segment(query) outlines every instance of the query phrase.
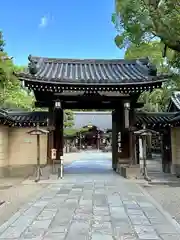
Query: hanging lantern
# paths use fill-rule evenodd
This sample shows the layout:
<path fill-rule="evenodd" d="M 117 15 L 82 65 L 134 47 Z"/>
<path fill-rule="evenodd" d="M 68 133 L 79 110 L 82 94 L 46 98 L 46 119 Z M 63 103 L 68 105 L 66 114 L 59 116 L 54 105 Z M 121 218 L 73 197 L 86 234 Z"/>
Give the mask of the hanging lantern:
<path fill-rule="evenodd" d="M 129 116 L 130 104 L 131 103 L 127 102 L 125 103 L 124 104 L 124 110 L 125 124 L 125 128 L 129 128 Z"/>
<path fill-rule="evenodd" d="M 61 109 L 61 101 L 60 100 L 56 100 L 55 104 L 55 108 L 60 109 Z"/>

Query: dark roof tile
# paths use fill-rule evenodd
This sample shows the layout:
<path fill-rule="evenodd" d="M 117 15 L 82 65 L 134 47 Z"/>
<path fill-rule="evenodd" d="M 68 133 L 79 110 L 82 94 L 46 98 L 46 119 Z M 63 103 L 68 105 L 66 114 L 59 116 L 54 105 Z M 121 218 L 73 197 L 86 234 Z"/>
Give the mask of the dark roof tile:
<path fill-rule="evenodd" d="M 180 91 L 174 91 L 172 94 L 171 99 L 171 103 L 173 103 L 179 111 L 180 109 Z"/>
<path fill-rule="evenodd" d="M 159 76 L 153 77 L 150 72 L 150 65 L 148 59 L 136 60 L 117 60 L 83 59 L 84 60 L 76 59 L 62 59 L 50 58 L 32 57 L 29 58 L 32 64 L 33 62 L 33 67 L 36 66 L 37 70 L 36 74 L 30 74 L 30 71 L 28 69 L 23 73 L 18 74 L 19 77 L 27 79 L 28 78 L 35 81 L 36 80 L 64 83 L 96 84 L 118 84 L 116 85 L 127 84 L 146 83 L 150 82 L 159 81 Z M 166 77 L 165 76 L 161 77 L 161 79 Z"/>
<path fill-rule="evenodd" d="M 136 123 L 140 125 L 144 124 L 155 125 L 163 124 L 167 124 L 171 123 L 169 121 L 174 118 L 174 117 L 176 113 L 174 112 L 165 112 L 157 113 L 151 112 L 153 113 L 148 112 L 144 113 L 146 112 L 139 112 L 137 113 L 136 114 Z"/>
<path fill-rule="evenodd" d="M 113 128 L 112 127 L 112 119 L 111 112 L 74 112 L 74 119 L 75 127 L 73 128 L 79 128 L 83 127 L 88 124 L 93 125 L 97 127 L 102 130 L 109 129 Z M 6 114 L 6 119 L 11 119 L 12 123 L 16 123 L 21 124 L 26 123 L 35 124 L 39 123 L 41 126 L 41 124 L 46 125 L 47 123 L 48 115 L 49 117 L 48 112 L 26 112 L 10 111 L 7 116 Z M 136 115 L 136 124 L 142 126 L 143 124 L 152 125 L 169 124 L 172 119 L 176 116 L 177 116 L 177 113 L 173 112 L 173 113 L 166 112 L 162 113 L 153 113 L 137 112 Z M 180 114 L 179 116 L 178 115 L 180 121 Z"/>

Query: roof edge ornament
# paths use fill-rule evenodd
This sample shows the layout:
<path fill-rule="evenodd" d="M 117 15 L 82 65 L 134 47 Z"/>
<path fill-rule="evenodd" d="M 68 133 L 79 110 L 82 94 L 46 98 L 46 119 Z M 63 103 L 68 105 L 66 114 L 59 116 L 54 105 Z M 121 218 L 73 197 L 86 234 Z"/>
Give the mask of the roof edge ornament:
<path fill-rule="evenodd" d="M 150 61 L 147 66 L 148 66 L 148 72 L 150 76 L 157 76 L 157 68 L 154 64 L 153 65 Z"/>
<path fill-rule="evenodd" d="M 28 56 L 29 64 L 28 63 L 29 72 L 32 76 L 33 75 L 37 74 L 38 70 L 35 62 L 33 61 L 32 56 L 33 55 L 30 55 Z"/>
<path fill-rule="evenodd" d="M 157 67 L 153 64 L 151 63 L 149 57 L 147 57 L 143 59 L 137 59 L 136 61 L 146 72 L 147 70 L 148 75 L 152 76 L 154 76 L 152 77 L 157 76 Z"/>
<path fill-rule="evenodd" d="M 180 91 L 174 91 L 172 94 L 171 99 L 172 101 L 179 110 L 180 110 L 180 100 L 178 96 L 179 94 L 180 96 Z"/>

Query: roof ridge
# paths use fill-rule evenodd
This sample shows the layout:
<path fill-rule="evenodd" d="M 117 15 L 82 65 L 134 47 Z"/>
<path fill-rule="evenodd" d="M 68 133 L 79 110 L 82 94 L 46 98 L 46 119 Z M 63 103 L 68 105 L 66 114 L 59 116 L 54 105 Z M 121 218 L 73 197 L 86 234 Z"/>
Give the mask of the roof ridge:
<path fill-rule="evenodd" d="M 42 114 L 49 113 L 48 111 L 26 111 L 28 112 L 24 111 L 10 111 L 12 112 L 8 112 L 8 114 L 13 115 L 17 114 L 21 114 L 22 116 L 22 114 L 26 115 L 31 114 L 39 114 L 44 113 Z"/>
<path fill-rule="evenodd" d="M 112 58 L 110 59 L 106 58 L 108 59 L 95 58 L 97 59 L 85 58 L 61 58 L 45 57 L 35 56 L 31 56 L 32 61 L 37 61 L 35 62 L 39 61 L 50 62 L 54 62 L 61 63 L 59 62 L 72 63 L 105 63 L 118 63 L 129 64 L 133 63 L 138 64 L 138 62 L 145 63 L 147 63 L 147 58 L 133 59 L 120 59 L 116 58 L 112 59 Z"/>
<path fill-rule="evenodd" d="M 137 115 L 173 115 L 177 113 L 178 112 L 136 112 Z"/>

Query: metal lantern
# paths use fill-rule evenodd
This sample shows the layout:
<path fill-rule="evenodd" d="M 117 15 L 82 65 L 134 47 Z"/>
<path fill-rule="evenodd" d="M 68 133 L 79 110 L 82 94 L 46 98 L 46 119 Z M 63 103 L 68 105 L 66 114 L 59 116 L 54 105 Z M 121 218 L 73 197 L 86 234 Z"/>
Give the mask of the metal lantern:
<path fill-rule="evenodd" d="M 42 176 L 42 173 L 40 161 L 40 136 L 43 135 L 48 134 L 49 132 L 49 131 L 39 128 L 39 124 L 37 124 L 36 128 L 27 132 L 29 135 L 33 135 L 37 136 L 37 158 L 36 173 L 36 177 L 35 182 L 38 182 L 39 181 L 41 176 Z"/>
<path fill-rule="evenodd" d="M 61 109 L 61 101 L 60 100 L 56 100 L 55 104 L 55 108 L 60 109 Z"/>
<path fill-rule="evenodd" d="M 88 127 L 89 128 L 93 128 L 92 124 L 88 124 L 87 128 Z"/>
<path fill-rule="evenodd" d="M 143 125 L 143 129 L 136 131 L 133 133 L 136 135 L 140 138 L 142 139 L 143 156 L 143 175 L 145 180 L 150 181 L 151 181 L 151 180 L 148 175 L 147 169 L 146 148 L 146 144 L 147 136 L 158 135 L 159 135 L 156 131 L 149 129 L 147 129 L 145 125 Z"/>
<path fill-rule="evenodd" d="M 130 104 L 131 103 L 127 102 L 125 103 L 124 104 L 124 110 L 125 124 L 125 128 L 129 128 L 129 116 Z"/>

